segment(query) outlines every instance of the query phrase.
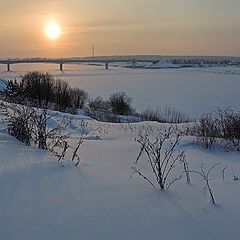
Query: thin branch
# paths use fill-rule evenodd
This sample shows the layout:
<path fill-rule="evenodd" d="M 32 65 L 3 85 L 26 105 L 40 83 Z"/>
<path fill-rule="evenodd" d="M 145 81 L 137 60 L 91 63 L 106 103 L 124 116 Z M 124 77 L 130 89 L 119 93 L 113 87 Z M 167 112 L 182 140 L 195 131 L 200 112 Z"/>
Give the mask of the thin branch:
<path fill-rule="evenodd" d="M 145 176 L 138 170 L 136 168 L 132 167 L 131 168 L 134 172 L 135 173 L 136 173 L 143 178 L 150 184 L 154 187 L 153 188 L 157 189 L 156 188 L 155 185 Z"/>

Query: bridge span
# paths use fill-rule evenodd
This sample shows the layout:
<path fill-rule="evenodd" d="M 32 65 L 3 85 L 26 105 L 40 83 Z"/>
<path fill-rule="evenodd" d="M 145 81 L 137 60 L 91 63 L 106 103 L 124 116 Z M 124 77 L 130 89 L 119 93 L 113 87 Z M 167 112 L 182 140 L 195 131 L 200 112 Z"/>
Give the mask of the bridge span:
<path fill-rule="evenodd" d="M 135 68 L 136 61 L 137 62 L 146 62 L 153 63 L 157 62 L 155 58 L 155 60 L 151 60 L 149 59 L 147 60 L 137 59 L 133 58 L 135 59 L 100 59 L 102 60 L 96 59 L 97 60 L 93 59 L 14 59 L 0 60 L 0 64 L 2 64 L 6 65 L 7 69 L 7 71 L 11 71 L 11 65 L 15 64 L 24 63 L 48 63 L 59 64 L 59 70 L 62 71 L 63 71 L 63 64 L 68 64 L 87 63 L 101 63 L 105 65 L 105 67 L 106 71 L 109 67 L 109 63 L 124 62 L 132 63 L 132 67 Z"/>

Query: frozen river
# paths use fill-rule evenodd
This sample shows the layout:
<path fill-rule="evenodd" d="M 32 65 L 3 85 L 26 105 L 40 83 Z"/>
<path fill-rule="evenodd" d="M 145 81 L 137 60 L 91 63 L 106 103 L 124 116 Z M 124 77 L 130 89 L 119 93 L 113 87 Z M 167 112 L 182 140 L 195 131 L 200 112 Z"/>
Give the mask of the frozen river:
<path fill-rule="evenodd" d="M 124 91 L 133 98 L 133 104 L 137 111 L 141 111 L 148 107 L 155 108 L 164 108 L 167 106 L 173 107 L 193 117 L 197 117 L 203 113 L 209 112 L 220 106 L 226 106 L 232 104 L 239 107 L 240 99 L 239 91 L 240 87 L 240 68 L 233 67 L 178 69 L 160 69 L 156 70 L 144 69 L 131 69 L 112 67 L 106 71 L 103 66 L 75 65 L 64 65 L 64 72 L 59 72 L 59 66 L 55 64 L 16 64 L 11 66 L 12 72 L 6 72 L 6 66 L 0 64 L 0 79 L 13 79 L 18 78 L 29 71 L 37 70 L 43 72 L 48 72 L 59 78 L 66 80 L 71 86 L 84 89 L 93 97 L 100 96 L 107 97 L 114 92 L 119 91 Z"/>

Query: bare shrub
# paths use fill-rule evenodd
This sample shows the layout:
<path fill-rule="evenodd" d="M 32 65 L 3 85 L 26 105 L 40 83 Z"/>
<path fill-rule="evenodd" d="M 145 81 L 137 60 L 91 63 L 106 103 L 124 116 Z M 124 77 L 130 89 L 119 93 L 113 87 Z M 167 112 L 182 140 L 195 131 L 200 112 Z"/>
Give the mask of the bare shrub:
<path fill-rule="evenodd" d="M 13 82 L 13 80 L 8 80 L 6 87 L 2 92 L 3 99 L 9 102 L 18 103 L 20 104 L 24 102 L 24 92 L 23 94 L 22 89 L 16 80 L 16 78 Z"/>
<path fill-rule="evenodd" d="M 57 126 L 53 128 L 49 128 L 47 125 L 50 120 L 58 114 L 54 113 L 50 113 L 47 109 L 38 109 L 34 108 L 32 119 L 32 120 L 34 124 L 32 133 L 34 142 L 38 145 L 38 148 L 51 150 L 51 144 L 54 138 L 55 139 L 64 139 L 68 138 L 68 135 L 63 134 L 63 133 L 60 128 L 61 123 Z M 66 120 L 62 119 L 62 122 Z M 66 125 L 68 124 L 67 122 Z"/>
<path fill-rule="evenodd" d="M 207 148 L 212 148 L 216 142 L 227 151 L 240 151 L 240 112 L 232 107 L 229 107 L 224 109 L 217 109 L 214 114 L 210 114 L 202 116 L 198 122 L 192 127 L 191 132 L 192 135 L 195 136 L 195 141 L 200 144 Z"/>
<path fill-rule="evenodd" d="M 186 181 L 189 185 L 191 183 L 190 176 L 190 172 L 187 160 L 186 161 L 186 157 L 187 156 L 183 155 L 183 158 L 180 160 L 183 165 L 184 172 L 186 177 Z"/>
<path fill-rule="evenodd" d="M 85 113 L 90 117 L 98 121 L 102 122 L 106 122 L 119 123 L 121 122 L 121 118 L 117 115 L 105 112 L 89 110 L 85 110 Z"/>
<path fill-rule="evenodd" d="M 151 138 L 145 130 L 144 134 L 141 133 L 136 141 L 140 144 L 140 150 L 135 163 L 138 164 L 141 158 L 145 155 L 144 159 L 148 162 L 153 173 L 153 176 L 147 177 L 142 171 L 142 170 L 132 166 L 133 174 L 136 173 L 150 183 L 154 188 L 158 188 L 163 189 L 168 188 L 182 177 L 184 173 L 187 173 L 187 176 L 189 176 L 184 151 L 179 151 L 176 149 L 179 144 L 182 137 L 178 130 L 174 126 L 170 126 L 170 127 L 163 131 L 158 132 L 157 136 Z M 176 166 L 182 167 L 181 173 L 173 172 Z M 184 162 L 184 170 L 182 166 Z M 188 180 L 190 181 L 190 177 Z"/>
<path fill-rule="evenodd" d="M 124 115 L 129 115 L 133 113 L 134 111 L 134 110 L 131 105 L 132 101 L 132 98 L 128 96 L 127 96 L 125 92 L 115 92 L 117 93 L 113 93 L 109 98 L 110 107 L 113 114 Z"/>
<path fill-rule="evenodd" d="M 68 110 L 72 108 L 72 102 L 70 94 L 70 88 L 68 83 L 67 82 L 60 79 L 57 79 L 54 86 L 54 103 L 56 104 L 55 109 L 55 110 L 63 112 L 68 112 Z"/>
<path fill-rule="evenodd" d="M 163 118 L 160 115 L 159 110 L 153 110 L 149 108 L 147 109 L 145 109 L 141 114 L 140 112 L 140 116 L 143 120 L 148 121 L 156 121 L 162 123 L 164 122 Z"/>
<path fill-rule="evenodd" d="M 216 202 L 214 196 L 213 191 L 210 185 L 210 181 L 214 180 L 210 178 L 210 174 L 215 167 L 221 164 L 219 163 L 215 163 L 217 164 L 213 164 L 209 169 L 205 169 L 204 166 L 206 165 L 202 164 L 201 167 L 200 171 L 198 171 L 190 170 L 191 173 L 194 173 L 200 175 L 202 179 L 205 183 L 204 191 L 205 190 L 207 190 L 210 196 L 210 200 L 214 205 Z"/>
<path fill-rule="evenodd" d="M 64 159 L 68 149 L 70 147 L 67 141 L 63 140 L 64 141 L 58 142 L 58 145 L 54 147 L 59 147 L 61 151 L 57 152 L 59 151 L 52 151 L 54 152 L 56 157 L 58 158 L 58 162 L 61 162 L 61 164 L 63 159 Z"/>
<path fill-rule="evenodd" d="M 75 109 L 82 109 L 84 108 L 89 96 L 87 92 L 81 89 L 75 88 L 71 89 L 70 90 L 70 94 L 72 103 L 72 107 Z"/>
<path fill-rule="evenodd" d="M 229 167 L 225 166 L 222 171 L 222 180 L 224 181 L 225 180 L 226 170 L 226 169 Z"/>
<path fill-rule="evenodd" d="M 8 81 L 6 88 L 3 93 L 5 100 L 16 103 L 42 108 L 54 109 L 63 112 L 76 113 L 76 109 L 80 108 L 84 108 L 88 98 L 88 93 L 81 89 L 75 88 L 71 88 L 67 82 L 63 80 L 54 78 L 51 74 L 36 71 L 30 72 L 21 77 L 19 84 L 17 81 Z"/>
<path fill-rule="evenodd" d="M 0 107 L 1 107 L 1 111 L 4 113 L 4 117 L 3 121 L 7 124 L 7 130 L 10 135 L 15 137 L 20 141 L 26 144 L 27 145 L 31 145 L 32 131 L 33 127 L 33 123 L 31 120 L 34 113 L 32 109 L 25 106 L 17 105 L 13 104 L 10 108 L 2 104 Z"/>
<path fill-rule="evenodd" d="M 3 103 L 0 105 L 0 109 L 4 117 L 3 121 L 7 124 L 7 129 L 10 135 L 29 146 L 33 145 L 37 145 L 41 149 L 49 150 L 54 153 L 60 163 L 64 159 L 67 152 L 72 155 L 71 159 L 76 167 L 80 161 L 80 157 L 78 153 L 80 145 L 83 143 L 82 136 L 79 140 L 75 147 L 70 145 L 68 141 L 70 134 L 65 134 L 61 129 L 60 125 L 65 124 L 65 125 L 70 124 L 63 119 L 58 126 L 51 128 L 47 126 L 48 121 L 52 119 L 57 114 L 50 113 L 45 109 L 39 109 L 31 107 L 18 105 L 15 104 L 5 105 Z M 82 121 L 81 125 L 86 126 Z"/>
<path fill-rule="evenodd" d="M 97 111 L 109 112 L 110 110 L 110 104 L 108 100 L 105 100 L 101 97 L 97 97 L 94 99 L 90 99 L 88 106 L 89 106 L 90 110 Z"/>
<path fill-rule="evenodd" d="M 35 113 L 34 119 L 36 124 L 36 129 L 35 134 L 36 132 L 36 140 L 38 143 L 38 148 L 45 149 L 47 148 L 47 135 L 48 137 L 47 130 L 47 112 L 48 111 L 44 110 L 39 114 L 38 115 L 35 111 L 36 115 Z"/>
<path fill-rule="evenodd" d="M 58 162 L 62 163 L 62 166 L 65 166 L 63 165 L 63 161 L 65 158 L 66 154 L 71 154 L 71 161 L 75 164 L 73 165 L 78 166 L 81 160 L 78 152 L 80 147 L 81 146 L 83 142 L 82 138 L 81 136 L 76 146 L 72 146 L 70 145 L 68 140 L 70 136 L 71 135 L 58 134 L 60 135 L 54 135 L 51 140 L 48 144 L 48 149 L 53 152 L 58 159 Z"/>
<path fill-rule="evenodd" d="M 142 120 L 138 117 L 134 116 L 129 116 L 117 115 L 112 113 L 100 111 L 86 110 L 85 111 L 86 115 L 98 121 L 104 122 L 119 123 L 127 123 L 138 122 Z"/>
<path fill-rule="evenodd" d="M 223 139 L 223 145 L 226 150 L 231 151 L 240 151 L 240 112 L 232 107 L 228 107 L 230 108 L 222 109 L 218 109 L 216 114 L 217 114 L 218 119 L 217 123 L 219 127 L 219 132 L 220 136 L 219 137 Z"/>
<path fill-rule="evenodd" d="M 78 151 L 83 142 L 82 138 L 80 138 L 77 144 L 73 150 L 72 159 L 70 159 L 74 162 L 75 166 L 78 166 L 80 162 L 80 159 L 81 161 L 79 154 L 78 156 Z"/>
<path fill-rule="evenodd" d="M 149 108 L 145 109 L 139 116 L 144 120 L 149 121 L 156 121 L 162 123 L 184 123 L 189 122 L 191 121 L 189 117 L 186 116 L 182 113 L 176 110 L 175 108 L 171 107 L 167 107 L 163 110 L 159 109 L 153 110 Z"/>
<path fill-rule="evenodd" d="M 55 115 L 47 113 L 49 112 L 45 109 L 39 109 L 31 107 L 20 105 L 13 104 L 7 105 L 2 104 L 1 109 L 4 114 L 4 121 L 7 125 L 8 133 L 27 145 L 31 145 L 31 143 L 37 144 L 39 148 L 44 149 L 48 149 L 47 141 L 49 138 L 53 138 L 60 134 L 61 136 L 61 130 L 57 127 L 50 129 L 47 128 L 47 122 Z"/>
<path fill-rule="evenodd" d="M 127 118 L 127 116 L 123 117 L 122 115 L 128 115 L 134 112 L 130 105 L 131 99 L 124 93 L 115 93 L 110 96 L 109 100 L 106 100 L 101 97 L 98 97 L 89 101 L 88 108 L 89 109 L 85 110 L 86 114 L 91 117 L 99 121 L 106 122 L 111 122 L 118 123 L 125 122 L 134 121 L 134 119 Z"/>
<path fill-rule="evenodd" d="M 215 143 L 218 136 L 219 136 L 216 119 L 212 116 L 214 115 L 207 114 L 209 115 L 204 115 L 200 118 L 199 122 L 195 123 L 190 132 L 192 134 L 196 137 L 196 143 L 202 144 L 204 147 L 208 148 L 212 148 Z"/>
<path fill-rule="evenodd" d="M 27 98 L 36 106 L 42 107 L 46 107 L 49 103 L 54 101 L 54 93 L 53 91 L 55 83 L 55 80 L 51 74 L 38 72 L 39 71 L 32 71 L 34 72 L 29 72 L 22 77 L 19 86 L 22 90 L 22 92 L 26 98 Z"/>

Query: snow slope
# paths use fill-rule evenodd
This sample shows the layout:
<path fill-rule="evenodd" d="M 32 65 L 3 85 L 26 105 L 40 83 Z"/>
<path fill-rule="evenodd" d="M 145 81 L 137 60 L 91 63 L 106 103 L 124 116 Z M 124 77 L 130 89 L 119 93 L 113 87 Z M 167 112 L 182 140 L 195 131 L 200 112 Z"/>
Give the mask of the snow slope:
<path fill-rule="evenodd" d="M 143 180 L 136 176 L 129 180 L 131 173 L 131 167 L 137 156 L 138 146 L 134 139 L 140 127 L 150 125 L 155 131 L 165 125 L 149 122 L 132 124 L 130 132 L 129 124 L 117 124 L 101 123 L 85 118 L 87 129 L 86 134 L 98 132 L 103 140 L 85 140 L 80 150 L 81 162 L 78 167 L 74 167 L 72 163 L 66 160 L 63 168 L 49 152 L 35 149 L 24 145 L 3 131 L 3 124 L 0 133 L 0 187 L 1 191 L 0 204 L 0 239 L 9 240 L 15 239 L 26 240 L 58 239 L 59 240 L 74 239 L 89 240 L 95 239 L 104 240 L 130 240 L 134 239 L 143 240 L 149 239 L 153 240 L 166 239 L 177 240 L 181 239 L 188 240 L 234 240 L 240 237 L 239 218 L 239 202 L 240 194 L 239 187 L 240 181 L 232 181 L 232 171 L 240 175 L 239 153 L 226 153 L 219 151 L 208 151 L 191 144 L 192 139 L 188 137 L 184 138 L 179 147 L 185 151 L 191 168 L 198 169 L 202 162 L 209 164 L 218 162 L 228 166 L 226 181 L 221 181 L 221 169 L 217 168 L 213 173 L 211 184 L 216 197 L 217 205 L 212 205 L 204 196 L 202 190 L 202 183 L 198 176 L 192 176 L 192 183 L 188 186 L 183 179 L 175 185 L 168 191 L 155 190 Z M 66 131 L 81 128 L 83 116 L 73 117 L 71 126 Z M 80 137 L 79 131 L 73 131 L 73 141 Z M 152 174 L 149 170 L 145 168 L 146 174 Z M 64 113 L 58 116 L 63 117 Z"/>

